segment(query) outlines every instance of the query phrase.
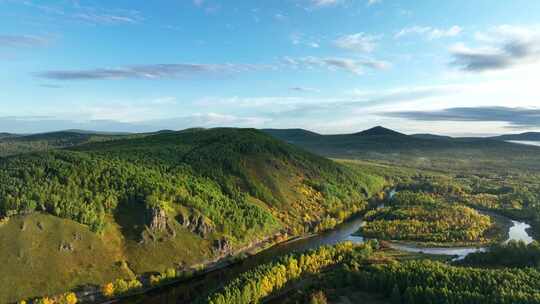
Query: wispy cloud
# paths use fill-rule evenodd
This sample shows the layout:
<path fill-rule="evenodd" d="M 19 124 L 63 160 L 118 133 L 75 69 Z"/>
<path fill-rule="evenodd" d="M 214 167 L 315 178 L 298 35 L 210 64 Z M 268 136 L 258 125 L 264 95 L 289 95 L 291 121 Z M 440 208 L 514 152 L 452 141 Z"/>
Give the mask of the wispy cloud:
<path fill-rule="evenodd" d="M 7 132 L 16 133 L 38 133 L 62 130 L 74 129 L 98 131 L 129 132 L 150 132 L 165 129 L 180 130 L 192 127 L 203 127 L 207 128 L 216 127 L 261 127 L 270 119 L 254 116 L 240 116 L 209 112 L 207 113 L 198 113 L 166 119 L 158 119 L 134 122 L 124 122 L 112 119 L 99 119 L 75 120 L 51 116 L 8 116 L 0 117 L 0 129 Z"/>
<path fill-rule="evenodd" d="M 475 48 L 468 47 L 464 44 L 458 44 L 451 48 L 451 53 L 453 57 L 452 65 L 469 72 L 482 72 L 486 71 L 507 69 L 519 65 L 535 62 L 540 60 L 540 29 L 511 26 L 506 25 L 497 27 L 486 33 L 477 33 L 476 40 L 483 45 Z"/>
<path fill-rule="evenodd" d="M 147 124 L 159 127 L 161 129 L 183 129 L 193 127 L 204 127 L 208 128 L 213 127 L 225 127 L 229 126 L 240 127 L 259 127 L 271 119 L 267 118 L 254 116 L 241 116 L 219 113 L 209 112 L 207 113 L 197 113 L 189 115 L 168 119 L 163 119 L 148 121 Z"/>
<path fill-rule="evenodd" d="M 367 2 L 367 6 L 371 6 L 377 4 L 382 3 L 382 0 L 368 0 Z"/>
<path fill-rule="evenodd" d="M 176 64 L 166 64 L 140 65 L 116 68 L 105 68 L 85 70 L 54 70 L 37 73 L 36 77 L 61 81 L 82 80 L 97 80 L 120 79 L 157 79 L 181 77 L 187 77 L 201 75 L 219 75 L 250 71 L 266 68 L 265 66 L 245 64 L 207 64 L 185 63 L 180 63 Z"/>
<path fill-rule="evenodd" d="M 290 97 L 223 98 L 225 99 L 216 98 L 201 100 L 203 106 L 218 106 L 226 107 L 234 105 L 241 108 L 256 108 L 258 112 L 267 117 L 271 117 L 277 120 L 284 119 L 297 119 L 301 118 L 320 119 L 321 115 L 327 115 L 331 112 L 338 120 L 338 117 L 348 117 L 357 116 L 358 111 L 365 113 L 373 111 L 381 107 L 414 101 L 415 102 L 422 100 L 433 99 L 446 94 L 454 88 L 443 86 L 435 86 L 433 87 L 406 87 L 374 92 L 362 92 L 352 91 L 348 94 L 337 97 L 308 97 L 304 96 Z M 301 88 L 290 88 L 296 91 L 303 91 L 310 88 Z"/>
<path fill-rule="evenodd" d="M 338 47 L 343 49 L 355 51 L 368 53 L 373 51 L 377 45 L 377 41 L 380 40 L 380 36 L 376 36 L 367 34 L 362 32 L 357 33 L 343 36 L 342 36 L 335 40 L 334 44 Z"/>
<path fill-rule="evenodd" d="M 218 12 L 221 8 L 221 5 L 213 3 L 209 2 L 211 1 L 201 0 L 193 0 L 193 4 L 197 7 L 205 10 L 203 11 L 208 14 L 214 14 Z"/>
<path fill-rule="evenodd" d="M 78 21 L 90 24 L 97 25 L 133 24 L 141 22 L 143 19 L 140 12 L 135 10 L 117 9 L 107 9 L 96 6 L 89 6 L 83 5 L 78 1 L 66 1 L 55 5 L 38 3 L 37 1 L 25 0 L 21 1 L 14 1 L 27 7 L 35 9 L 45 14 L 71 21 Z"/>
<path fill-rule="evenodd" d="M 320 90 L 315 88 L 307 87 L 302 87 L 296 86 L 298 87 L 290 87 L 289 90 L 297 92 L 310 93 L 316 93 L 320 92 Z"/>
<path fill-rule="evenodd" d="M 30 47 L 43 46 L 50 42 L 49 38 L 42 37 L 38 36 L 24 35 L 0 35 L 0 47 L 8 47 L 12 48 L 21 47 Z"/>
<path fill-rule="evenodd" d="M 417 26 L 407 27 L 402 29 L 393 36 L 397 39 L 405 36 L 412 35 L 410 34 L 422 35 L 431 40 L 443 38 L 448 37 L 454 37 L 459 35 L 463 30 L 463 28 L 459 26 L 455 25 L 447 29 L 441 29 L 428 26 Z"/>
<path fill-rule="evenodd" d="M 441 110 L 431 111 L 411 111 L 391 112 L 379 113 L 383 116 L 402 118 L 418 121 L 446 121 L 479 122 L 502 122 L 507 123 L 513 128 L 540 128 L 540 109 L 526 108 L 494 107 L 460 107 L 458 108 L 449 108 Z"/>
<path fill-rule="evenodd" d="M 327 58 L 314 57 L 292 58 L 287 57 L 283 59 L 283 65 L 293 68 L 325 68 L 331 70 L 344 70 L 359 75 L 363 74 L 366 69 L 374 69 L 379 70 L 388 68 L 391 66 L 388 62 L 369 59 L 334 58 L 329 57 Z"/>
<path fill-rule="evenodd" d="M 73 14 L 73 18 L 86 22 L 94 24 L 119 24 L 124 23 L 135 24 L 140 20 L 136 18 L 128 16 L 116 15 L 101 13 L 96 13 L 86 12 L 88 13 L 83 13 Z"/>
<path fill-rule="evenodd" d="M 235 74 L 246 72 L 265 71 L 275 71 L 285 69 L 307 69 L 322 68 L 330 70 L 344 70 L 359 75 L 364 73 L 365 69 L 385 69 L 391 65 L 387 62 L 370 59 L 328 58 L 311 57 L 293 58 L 286 57 L 280 63 L 270 64 L 233 64 L 229 63 L 221 64 L 177 63 L 126 66 L 115 68 L 102 68 L 79 70 L 52 70 L 35 73 L 35 76 L 39 78 L 60 81 L 95 80 L 143 79 L 160 79 L 183 78 L 202 76 L 231 76 Z"/>
<path fill-rule="evenodd" d="M 308 46 L 314 48 L 319 48 L 320 44 L 317 38 L 307 37 L 306 38 L 304 34 L 297 32 L 295 32 L 291 34 L 290 33 L 289 38 L 290 40 L 293 45 L 302 46 Z"/>
<path fill-rule="evenodd" d="M 312 0 L 312 4 L 317 7 L 321 7 L 334 6 L 342 2 L 342 0 Z"/>

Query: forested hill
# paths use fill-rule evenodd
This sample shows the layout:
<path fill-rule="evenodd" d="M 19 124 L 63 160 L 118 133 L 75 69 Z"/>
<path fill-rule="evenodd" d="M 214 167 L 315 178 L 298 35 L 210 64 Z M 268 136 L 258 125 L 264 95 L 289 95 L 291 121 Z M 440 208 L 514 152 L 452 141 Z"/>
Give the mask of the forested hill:
<path fill-rule="evenodd" d="M 494 150 L 502 148 L 507 149 L 521 149 L 524 147 L 499 140 L 500 137 L 487 138 L 467 137 L 453 137 L 424 134 L 407 135 L 379 126 L 363 131 L 357 133 L 347 134 L 323 135 L 300 129 L 264 129 L 263 131 L 277 138 L 297 145 L 324 155 L 335 156 L 346 154 L 377 152 L 411 152 L 416 150 L 429 151 L 439 151 L 447 149 L 482 149 L 486 151 Z M 529 149 L 538 150 L 538 149 L 528 147 Z"/>
<path fill-rule="evenodd" d="M 407 135 L 382 127 L 376 127 L 362 132 L 350 134 L 322 135 L 303 130 L 294 129 L 270 130 L 262 130 L 273 136 L 317 154 L 334 158 L 359 159 L 375 159 L 388 161 L 427 162 L 443 159 L 452 159 L 455 164 L 456 160 L 467 162 L 466 166 L 475 166 L 475 163 L 482 168 L 491 166 L 481 162 L 488 161 L 505 166 L 510 162 L 515 166 L 521 168 L 531 168 L 530 166 L 540 162 L 540 147 L 520 145 L 504 141 L 500 137 L 492 138 L 456 138 L 427 134 Z M 540 168 L 537 164 L 535 168 Z"/>
<path fill-rule="evenodd" d="M 540 141 L 540 132 L 528 132 L 524 133 L 518 134 L 513 134 L 503 135 L 495 137 L 491 137 L 494 139 L 501 140 L 506 140 L 511 141 L 509 140 L 522 141 Z"/>
<path fill-rule="evenodd" d="M 19 136 L 19 135 L 8 133 L 3 132 L 1 133 L 0 134 L 0 140 L 10 138 L 14 138 Z"/>
<path fill-rule="evenodd" d="M 51 236 L 63 236 L 65 224 L 57 223 L 57 219 L 66 219 L 83 224 L 104 240 L 95 241 L 102 247 L 116 251 L 115 259 L 127 261 L 134 273 L 163 270 L 174 265 L 191 265 L 228 253 L 249 243 L 280 233 L 295 235 L 331 227 L 356 211 L 362 211 L 366 206 L 368 197 L 384 188 L 384 180 L 307 152 L 254 129 L 194 129 L 178 132 L 163 132 L 148 136 L 85 144 L 65 149 L 22 154 L 0 159 L 0 217 L 10 218 L 0 229 L 0 240 L 10 243 L 10 239 L 20 245 L 0 249 L 0 261 L 20 261 L 0 270 L 0 278 L 15 278 L 17 273 L 36 273 L 35 264 L 55 265 L 53 261 L 65 259 L 66 252 L 80 263 L 94 267 L 92 271 L 76 273 L 60 269 L 43 270 L 46 274 L 36 275 L 32 284 L 38 287 L 43 280 L 63 282 L 80 282 L 101 283 L 114 266 L 110 260 L 88 260 L 112 254 L 99 251 L 99 246 L 94 244 L 91 257 L 84 257 L 87 250 L 69 235 L 62 243 L 48 241 Z M 28 251 L 19 243 L 29 238 L 41 238 L 30 242 L 42 244 L 37 248 L 29 243 Z M 39 230 L 29 229 L 25 222 L 38 221 Z M 24 250 L 25 260 L 16 259 L 20 252 Z M 37 214 L 46 214 L 46 218 L 33 218 Z M 0 303 L 4 299 L 0 287 Z M 25 263 L 26 258 L 33 260 L 31 264 Z M 38 248 L 48 248 L 45 254 Z M 96 274 L 101 278 L 86 278 Z"/>
<path fill-rule="evenodd" d="M 5 133 L 0 133 L 0 157 L 24 153 L 70 147 L 96 141 L 104 141 L 113 140 L 126 137 L 137 137 L 143 135 L 134 135 L 107 133 L 103 133 L 75 130 L 68 131 L 63 131 L 44 133 L 40 134 L 20 135 Z"/>
<path fill-rule="evenodd" d="M 177 132 L 163 132 L 148 136 L 90 143 L 66 149 L 19 155 L 0 161 L 0 173 L 4 182 L 0 187 L 2 197 L 1 215 L 33 212 L 37 209 L 82 222 L 98 230 L 103 224 L 103 214 L 113 212 L 119 203 L 138 202 L 151 205 L 153 200 L 173 204 L 178 203 L 201 209 L 210 207 L 188 200 L 189 194 L 198 192 L 185 186 L 191 182 L 210 183 L 221 195 L 246 203 L 244 211 L 260 212 L 260 216 L 271 211 L 293 211 L 292 204 L 308 199 L 324 205 L 314 209 L 326 207 L 327 211 L 345 210 L 365 199 L 370 192 L 369 185 L 363 184 L 361 173 L 277 140 L 259 131 L 251 129 L 217 129 L 207 130 L 194 129 Z M 296 224 L 302 222 L 301 214 L 296 214 Z M 261 204 L 250 204 L 256 201 L 262 203 L 264 208 L 258 208 Z M 217 218 L 219 213 L 214 213 L 215 220 L 222 220 Z"/>

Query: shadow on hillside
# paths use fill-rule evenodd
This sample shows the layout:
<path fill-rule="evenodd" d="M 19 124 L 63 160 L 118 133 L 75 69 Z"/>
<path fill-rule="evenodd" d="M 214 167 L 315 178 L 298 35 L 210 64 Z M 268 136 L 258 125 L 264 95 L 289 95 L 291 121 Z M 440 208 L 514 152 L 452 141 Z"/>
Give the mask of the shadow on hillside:
<path fill-rule="evenodd" d="M 121 203 L 116 210 L 114 216 L 115 220 L 118 224 L 120 226 L 121 232 L 126 239 L 139 242 L 142 238 L 142 234 L 145 228 L 146 218 L 146 208 L 144 204 L 140 202 L 130 202 L 128 203 Z"/>

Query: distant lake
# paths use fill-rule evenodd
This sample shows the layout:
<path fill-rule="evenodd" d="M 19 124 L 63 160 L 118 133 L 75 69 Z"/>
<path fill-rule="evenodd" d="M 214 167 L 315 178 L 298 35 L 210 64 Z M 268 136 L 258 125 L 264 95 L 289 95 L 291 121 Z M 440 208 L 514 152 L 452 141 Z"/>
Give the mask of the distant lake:
<path fill-rule="evenodd" d="M 507 141 L 509 142 L 518 144 L 529 145 L 536 146 L 540 146 L 540 141 L 524 141 L 510 140 L 512 141 Z"/>

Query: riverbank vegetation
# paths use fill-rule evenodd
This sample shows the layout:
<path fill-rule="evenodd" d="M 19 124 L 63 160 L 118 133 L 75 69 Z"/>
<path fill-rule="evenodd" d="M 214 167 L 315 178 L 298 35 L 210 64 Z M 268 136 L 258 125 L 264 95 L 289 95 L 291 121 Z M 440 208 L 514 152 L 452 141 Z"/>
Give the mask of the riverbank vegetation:
<path fill-rule="evenodd" d="M 540 267 L 540 244 L 535 241 L 529 244 L 523 242 L 511 241 L 503 244 L 494 244 L 488 248 L 487 252 L 480 252 L 467 255 L 463 260 L 458 262 L 461 265 L 466 265 L 478 267 L 515 267 L 519 268 L 532 267 Z"/>
<path fill-rule="evenodd" d="M 294 257 L 282 258 L 273 263 L 261 266 L 244 274 L 209 297 L 202 303 L 258 303 L 262 302 L 275 303 L 334 303 L 348 301 L 363 296 L 362 300 L 368 303 L 401 303 L 405 304 L 446 303 L 540 303 L 540 271 L 534 268 L 514 269 L 510 268 L 484 269 L 452 266 L 446 263 L 427 259 L 396 259 L 386 252 L 364 245 L 343 251 L 346 245 L 339 245 L 335 247 L 309 253 L 305 255 L 324 256 L 329 252 L 338 252 L 339 259 L 336 263 L 318 264 L 323 266 L 300 272 L 295 272 L 291 280 L 286 274 L 297 267 L 288 266 L 287 261 L 295 261 Z M 282 278 L 277 285 L 265 285 L 269 277 Z M 260 290 L 264 286 L 270 286 L 274 288 L 266 288 L 264 293 L 254 292 Z"/>
<path fill-rule="evenodd" d="M 331 247 L 325 246 L 318 249 L 304 253 L 288 255 L 280 258 L 273 262 L 256 267 L 256 268 L 241 275 L 223 288 L 213 294 L 206 299 L 200 301 L 201 303 L 216 304 L 226 304 L 231 303 L 240 304 L 259 303 L 261 300 L 278 292 L 288 285 L 306 275 L 311 275 L 322 272 L 325 268 L 342 263 L 345 259 L 350 260 L 352 256 L 368 256 L 372 253 L 373 248 L 371 243 L 356 246 L 348 242 Z"/>
<path fill-rule="evenodd" d="M 397 240 L 446 243 L 453 242 L 485 242 L 487 232 L 493 224 L 489 216 L 481 215 L 475 210 L 460 204 L 447 204 L 424 192 L 402 191 L 386 202 L 384 207 L 367 212 L 365 216 L 365 224 L 361 229 L 361 234 L 369 238 L 374 238 L 386 240 Z"/>

